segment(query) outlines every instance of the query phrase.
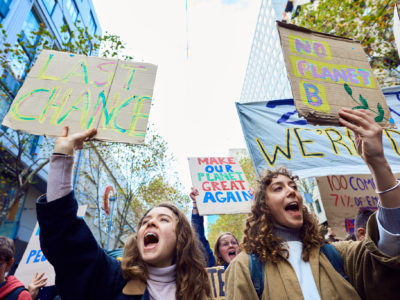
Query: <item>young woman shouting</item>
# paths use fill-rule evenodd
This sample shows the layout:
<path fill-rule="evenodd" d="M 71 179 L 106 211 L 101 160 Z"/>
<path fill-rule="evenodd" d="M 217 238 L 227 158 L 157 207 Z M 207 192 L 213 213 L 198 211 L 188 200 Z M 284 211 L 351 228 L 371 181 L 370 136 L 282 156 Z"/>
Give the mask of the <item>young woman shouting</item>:
<path fill-rule="evenodd" d="M 76 217 L 78 204 L 74 197 L 71 181 L 74 149 L 82 149 L 84 141 L 97 133 L 95 129 L 80 133 L 68 135 L 68 128 L 64 127 L 62 136 L 57 139 L 51 159 L 47 192 L 47 196 L 38 200 L 37 207 L 38 220 L 40 225 L 40 238 L 42 251 L 54 267 L 56 274 L 56 285 L 62 300 L 93 300 L 103 299 L 107 300 L 150 299 L 196 299 L 201 300 L 209 298 L 211 291 L 207 274 L 204 268 L 205 264 L 189 222 L 180 210 L 170 204 L 161 204 L 147 211 L 139 222 L 137 234 L 132 235 L 125 244 L 122 263 L 108 256 L 98 244 L 83 219 Z"/>

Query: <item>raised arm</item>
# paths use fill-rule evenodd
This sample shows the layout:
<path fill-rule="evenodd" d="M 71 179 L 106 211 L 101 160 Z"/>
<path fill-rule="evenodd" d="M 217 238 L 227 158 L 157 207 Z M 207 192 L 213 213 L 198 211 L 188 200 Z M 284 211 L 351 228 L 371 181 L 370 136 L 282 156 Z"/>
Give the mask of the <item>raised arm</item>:
<path fill-rule="evenodd" d="M 68 135 L 68 128 L 67 126 L 63 128 L 61 136 L 56 140 L 53 153 L 50 160 L 50 165 L 47 188 L 47 201 L 49 202 L 65 196 L 72 191 L 72 170 L 74 158 L 74 149 L 82 149 L 84 142 L 95 135 L 97 131 L 95 128 L 84 132 Z"/>
<path fill-rule="evenodd" d="M 211 267 L 215 266 L 215 258 L 214 256 L 211 248 L 208 241 L 205 236 L 204 224 L 204 220 L 203 216 L 200 216 L 198 212 L 196 198 L 199 194 L 198 190 L 197 189 L 192 187 L 191 193 L 190 194 L 190 198 L 191 198 L 193 202 L 192 221 L 192 226 L 198 237 L 203 247 L 202 251 L 204 255 L 205 259 L 207 263 L 207 267 Z"/>
<path fill-rule="evenodd" d="M 339 113 L 340 117 L 339 122 L 354 132 L 356 141 L 357 151 L 365 162 L 373 175 L 380 201 L 381 206 L 385 208 L 393 208 L 400 207 L 400 189 L 398 185 L 398 182 L 393 174 L 384 154 L 382 138 L 382 128 L 375 122 L 373 113 L 365 110 L 356 110 L 342 109 Z"/>
<path fill-rule="evenodd" d="M 95 129 L 80 133 L 68 135 L 68 128 L 65 127 L 61 136 L 56 141 L 51 161 L 47 190 L 48 194 L 37 202 L 37 214 L 40 227 L 40 240 L 41 248 L 48 261 L 53 265 L 56 275 L 55 280 L 59 294 L 64 299 L 114 299 L 116 294 L 120 294 L 122 289 L 125 284 L 119 262 L 108 256 L 98 244 L 89 228 L 83 219 L 77 216 L 78 204 L 74 197 L 71 181 L 73 158 L 74 150 L 82 148 L 85 141 L 96 133 Z"/>
<path fill-rule="evenodd" d="M 387 255 L 394 257 L 400 255 L 400 182 L 395 177 L 385 157 L 382 139 L 382 128 L 375 122 L 373 113 L 365 110 L 354 110 L 342 109 L 339 113 L 340 117 L 339 122 L 353 131 L 355 135 L 357 150 L 369 168 L 373 176 L 376 186 L 376 192 L 379 197 L 377 220 L 379 235 L 379 239 L 376 244 L 380 250 Z"/>

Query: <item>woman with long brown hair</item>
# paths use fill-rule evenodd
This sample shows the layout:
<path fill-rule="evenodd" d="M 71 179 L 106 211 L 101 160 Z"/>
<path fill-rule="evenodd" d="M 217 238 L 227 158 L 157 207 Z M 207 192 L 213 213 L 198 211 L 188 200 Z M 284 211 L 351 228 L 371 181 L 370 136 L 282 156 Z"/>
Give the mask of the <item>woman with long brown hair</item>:
<path fill-rule="evenodd" d="M 99 246 L 83 219 L 76 217 L 77 203 L 74 197 L 71 182 L 74 150 L 82 148 L 84 141 L 96 134 L 95 129 L 80 133 L 68 135 L 68 127 L 65 127 L 62 136 L 57 139 L 51 159 L 48 184 L 46 197 L 39 199 L 37 206 L 38 219 L 40 226 L 40 238 L 42 251 L 55 269 L 57 290 L 63 300 L 99 300 L 157 299 L 202 300 L 210 298 L 211 290 L 202 255 L 190 224 L 182 212 L 172 204 L 165 203 L 155 206 L 145 213 L 138 224 L 138 232 L 128 238 L 124 248 L 122 263 L 105 254 L 104 250 Z"/>
<path fill-rule="evenodd" d="M 373 113 L 363 110 L 355 110 L 341 109 L 339 122 L 354 132 L 358 152 L 369 168 L 374 178 L 380 202 L 377 213 L 369 219 L 367 227 L 367 236 L 362 242 L 346 241 L 334 243 L 327 248 L 317 228 L 317 220 L 311 215 L 303 204 L 303 199 L 297 188 L 296 179 L 286 168 L 280 168 L 274 171 L 267 171 L 260 179 L 251 213 L 246 223 L 245 234 L 242 245 L 244 249 L 230 265 L 226 272 L 226 299 L 352 299 L 397 299 L 400 292 L 399 284 L 400 276 L 400 180 L 396 180 L 383 153 L 382 128 L 375 122 Z M 254 272 L 256 265 L 261 267 Z M 260 272 L 263 276 L 257 277 Z"/>

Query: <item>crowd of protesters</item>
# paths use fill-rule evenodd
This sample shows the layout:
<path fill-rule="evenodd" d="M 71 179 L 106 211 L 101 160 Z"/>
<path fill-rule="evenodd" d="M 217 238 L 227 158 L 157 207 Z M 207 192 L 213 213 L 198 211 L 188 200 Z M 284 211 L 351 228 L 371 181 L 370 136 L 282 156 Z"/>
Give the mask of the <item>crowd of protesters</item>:
<path fill-rule="evenodd" d="M 84 142 L 96 135 L 96 128 L 80 133 L 68 134 L 68 127 L 64 128 L 61 136 L 57 139 L 51 156 L 47 194 L 37 201 L 37 214 L 40 227 L 41 249 L 55 270 L 57 290 L 61 299 L 69 300 L 85 299 L 211 299 L 211 288 L 205 268 L 220 265 L 225 267 L 225 299 L 397 299 L 400 293 L 400 182 L 394 176 L 383 152 L 382 129 L 374 120 L 374 116 L 369 111 L 341 109 L 339 122 L 354 133 L 357 150 L 373 175 L 379 200 L 378 211 L 360 211 L 355 220 L 354 240 L 336 241 L 332 232 L 328 243 L 321 234 L 316 217 L 307 210 L 296 184 L 297 177 L 285 168 L 269 170 L 259 179 L 251 212 L 247 220 L 241 245 L 233 234 L 224 232 L 219 236 L 212 251 L 204 232 L 204 219 L 198 213 L 196 200 L 197 190 L 193 188 L 190 196 L 193 201 L 192 226 L 182 212 L 175 206 L 167 203 L 160 204 L 147 211 L 140 220 L 137 232 L 127 239 L 121 261 L 108 256 L 97 242 L 83 219 L 76 216 L 78 205 L 72 189 L 72 170 L 75 150 L 83 147 Z M 19 296 L 13 299 L 37 299 L 39 288 L 46 284 L 45 274 L 35 274 L 27 290 L 14 276 L 5 276 L 14 261 L 14 247 L 11 240 L 0 236 L 0 298 L 5 297 L 7 289 L 18 290 Z"/>

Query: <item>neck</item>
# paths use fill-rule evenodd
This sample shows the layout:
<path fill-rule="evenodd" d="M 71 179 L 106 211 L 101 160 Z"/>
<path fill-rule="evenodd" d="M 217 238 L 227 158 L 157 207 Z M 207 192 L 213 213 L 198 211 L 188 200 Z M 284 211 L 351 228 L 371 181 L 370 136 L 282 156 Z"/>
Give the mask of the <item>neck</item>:
<path fill-rule="evenodd" d="M 149 266 L 147 266 L 148 271 L 149 275 L 149 279 L 154 281 L 167 283 L 168 282 L 174 282 L 176 278 L 176 266 L 175 264 L 170 266 L 161 268 Z"/>
<path fill-rule="evenodd" d="M 295 228 L 289 228 L 284 226 L 278 225 L 274 225 L 273 234 L 287 241 L 301 241 L 300 236 L 300 227 L 299 229 Z"/>

